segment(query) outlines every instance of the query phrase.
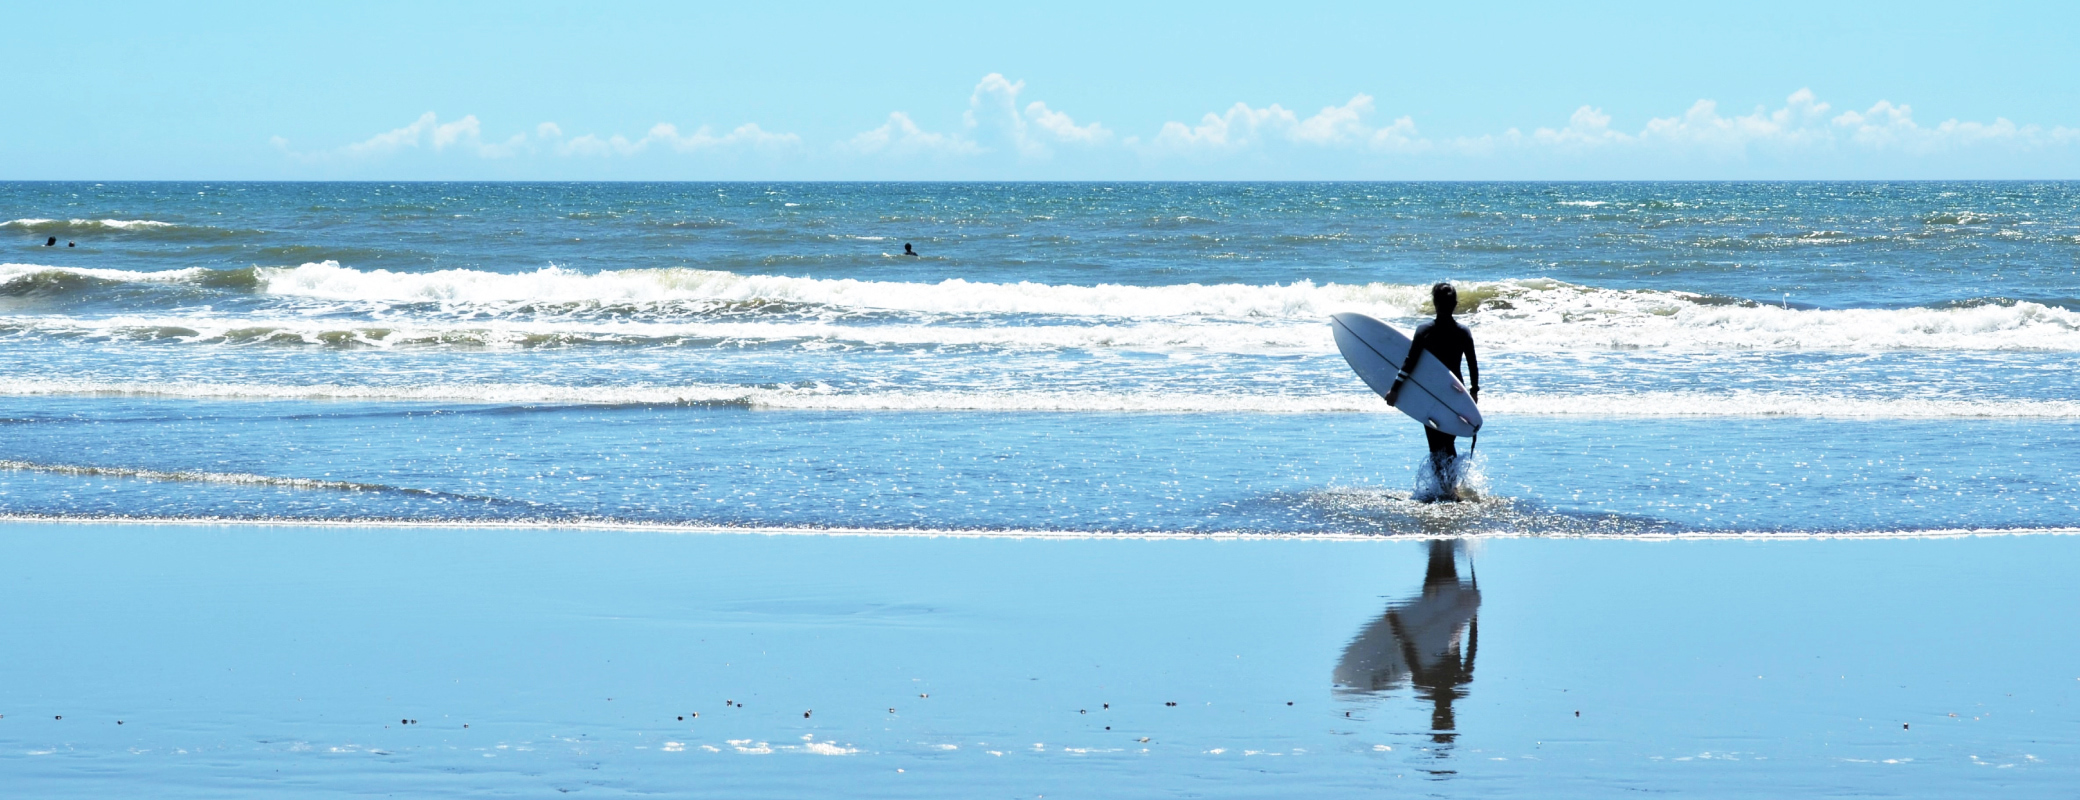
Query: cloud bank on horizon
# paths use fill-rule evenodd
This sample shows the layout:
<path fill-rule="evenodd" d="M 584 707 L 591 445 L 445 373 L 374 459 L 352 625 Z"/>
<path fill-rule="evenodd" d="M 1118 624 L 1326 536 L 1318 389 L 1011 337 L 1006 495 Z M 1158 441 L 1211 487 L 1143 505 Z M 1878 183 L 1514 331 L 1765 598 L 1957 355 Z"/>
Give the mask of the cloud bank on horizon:
<path fill-rule="evenodd" d="M 747 121 L 724 130 L 705 124 L 688 131 L 661 121 L 637 137 L 619 133 L 569 135 L 553 120 L 502 136 L 490 136 L 474 114 L 445 122 L 432 110 L 406 125 L 328 149 L 299 150 L 279 135 L 271 142 L 293 165 L 326 173 L 381 173 L 404 158 L 436 158 L 467 173 L 466 159 L 498 167 L 505 176 L 553 164 L 556 175 L 593 172 L 619 178 L 660 170 L 660 176 L 971 179 L 1128 178 L 1674 178 L 2005 177 L 2019 165 L 2053 172 L 2029 177 L 2072 177 L 2080 172 L 2080 128 L 1996 119 L 1920 122 L 1909 105 L 1880 98 L 1867 107 L 1838 109 L 1806 88 L 1792 92 L 1779 108 L 1758 107 L 1746 113 L 1722 112 L 1714 100 L 1700 99 L 1678 114 L 1652 117 L 1638 129 L 1617 127 L 1603 108 L 1582 104 L 1564 123 L 1473 135 L 1428 136 L 1410 114 L 1389 117 L 1367 93 L 1307 115 L 1274 103 L 1260 108 L 1241 102 L 1190 121 L 1167 121 L 1154 131 L 1126 134 L 1027 97 L 1026 84 L 992 72 L 976 83 L 958 125 L 931 131 L 902 109 L 846 138 L 821 142 Z"/>

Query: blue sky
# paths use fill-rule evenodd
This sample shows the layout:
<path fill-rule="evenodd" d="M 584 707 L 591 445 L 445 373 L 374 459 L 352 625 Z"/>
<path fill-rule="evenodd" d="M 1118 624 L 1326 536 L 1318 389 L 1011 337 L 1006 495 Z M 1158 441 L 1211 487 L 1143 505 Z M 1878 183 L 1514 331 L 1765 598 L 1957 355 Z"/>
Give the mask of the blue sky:
<path fill-rule="evenodd" d="M 183 5 L 0 3 L 11 30 L 0 60 L 13 91 L 0 116 L 0 179 L 1385 179 L 2080 178 L 2079 4 L 1821 3 L 1724 4 L 1157 3 L 655 4 L 408 3 Z"/>

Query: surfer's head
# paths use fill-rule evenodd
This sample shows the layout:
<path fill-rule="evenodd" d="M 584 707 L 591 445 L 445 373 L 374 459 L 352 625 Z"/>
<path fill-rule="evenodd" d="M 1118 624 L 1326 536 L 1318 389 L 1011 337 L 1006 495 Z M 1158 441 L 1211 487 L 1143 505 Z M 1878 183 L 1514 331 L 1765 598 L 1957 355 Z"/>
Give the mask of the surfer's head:
<path fill-rule="evenodd" d="M 1448 282 L 1437 282 L 1431 289 L 1434 304 L 1439 316 L 1450 316 L 1455 313 L 1458 302 L 1458 296 L 1454 287 Z"/>

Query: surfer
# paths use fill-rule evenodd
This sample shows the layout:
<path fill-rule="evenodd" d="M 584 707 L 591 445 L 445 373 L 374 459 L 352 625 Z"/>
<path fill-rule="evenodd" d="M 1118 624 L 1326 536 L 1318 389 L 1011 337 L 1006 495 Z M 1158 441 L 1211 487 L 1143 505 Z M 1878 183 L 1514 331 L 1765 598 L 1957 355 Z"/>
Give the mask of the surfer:
<path fill-rule="evenodd" d="M 917 257 L 920 255 L 915 252 L 911 243 L 904 243 L 904 256 Z"/>
<path fill-rule="evenodd" d="M 1454 319 L 1458 298 L 1455 288 L 1449 282 L 1440 282 L 1431 287 L 1437 318 L 1417 326 L 1407 357 L 1385 398 L 1389 405 L 1398 405 L 1402 385 L 1417 364 L 1421 353 L 1428 351 L 1468 385 L 1468 392 L 1477 403 L 1479 391 L 1479 376 L 1474 342 L 1469 330 Z M 1440 499 L 1457 501 L 1455 437 L 1426 426 L 1425 433 L 1430 453 L 1430 464 L 1437 482 Z M 1461 356 L 1467 369 L 1461 372 Z"/>

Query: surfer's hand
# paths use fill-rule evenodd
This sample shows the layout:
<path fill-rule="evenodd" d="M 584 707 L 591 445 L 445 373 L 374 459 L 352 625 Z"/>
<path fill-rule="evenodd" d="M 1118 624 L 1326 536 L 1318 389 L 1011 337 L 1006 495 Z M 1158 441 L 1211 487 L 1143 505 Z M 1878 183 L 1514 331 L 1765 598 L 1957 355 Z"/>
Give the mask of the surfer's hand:
<path fill-rule="evenodd" d="M 1401 392 L 1401 388 L 1398 384 L 1393 386 L 1385 396 L 1386 402 L 1391 406 L 1397 406 L 1399 397 Z"/>

